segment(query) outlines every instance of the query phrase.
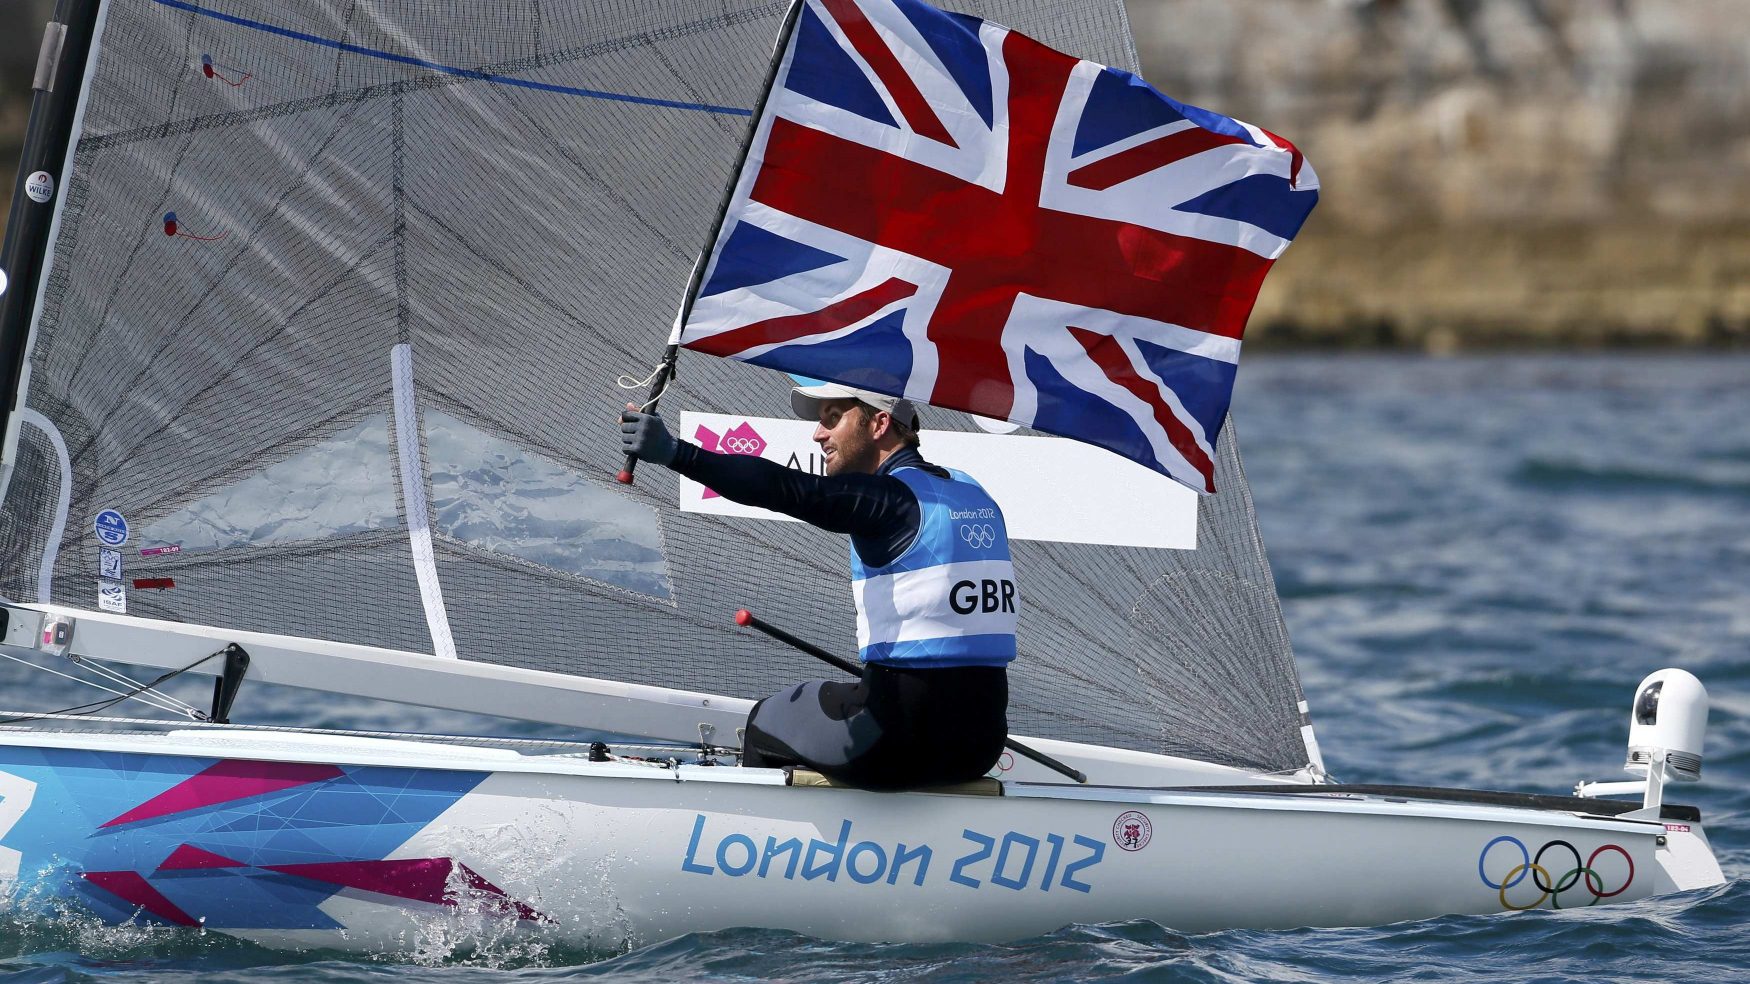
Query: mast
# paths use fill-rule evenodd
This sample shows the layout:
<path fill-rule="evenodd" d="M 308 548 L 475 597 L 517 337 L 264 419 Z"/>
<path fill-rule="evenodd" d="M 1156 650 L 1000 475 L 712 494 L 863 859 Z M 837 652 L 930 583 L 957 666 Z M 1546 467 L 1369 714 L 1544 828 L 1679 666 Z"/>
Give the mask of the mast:
<path fill-rule="evenodd" d="M 33 99 L 23 151 L 19 163 L 0 266 L 6 280 L 4 293 L 0 293 L 0 434 L 5 435 L 0 452 L 0 476 L 9 470 L 16 450 L 17 424 L 15 418 L 27 352 L 31 320 L 46 265 L 49 239 L 65 164 L 102 0 L 59 0 L 52 21 L 46 26 L 33 81 Z M 52 176 L 52 186 L 32 181 L 32 176 L 42 172 Z"/>

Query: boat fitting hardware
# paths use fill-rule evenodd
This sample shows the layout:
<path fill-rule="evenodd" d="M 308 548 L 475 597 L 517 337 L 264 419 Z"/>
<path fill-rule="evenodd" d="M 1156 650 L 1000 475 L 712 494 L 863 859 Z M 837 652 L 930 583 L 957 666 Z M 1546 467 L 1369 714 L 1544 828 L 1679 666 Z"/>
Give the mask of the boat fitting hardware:
<path fill-rule="evenodd" d="M 228 724 L 230 712 L 241 684 L 250 664 L 250 657 L 244 649 L 235 643 L 229 643 L 222 652 L 225 657 L 224 671 L 214 682 L 212 706 L 207 720 L 220 724 Z"/>
<path fill-rule="evenodd" d="M 28 648 L 40 648 L 41 642 L 40 636 L 43 617 L 40 613 L 27 609 L 5 606 L 0 608 L 0 644 L 10 640 L 10 645 Z"/>
<path fill-rule="evenodd" d="M 67 24 L 52 20 L 46 27 L 39 48 L 39 53 L 32 84 L 33 91 L 53 92 L 55 77 L 58 71 L 67 35 Z"/>
<path fill-rule="evenodd" d="M 39 629 L 36 633 L 35 648 L 49 655 L 56 656 L 68 656 L 77 620 L 71 617 L 60 615 L 46 615 L 41 617 Z"/>
<path fill-rule="evenodd" d="M 1665 668 L 1648 675 L 1637 687 L 1631 710 L 1627 756 L 1624 769 L 1639 780 L 1606 782 L 1578 782 L 1574 788 L 1575 796 L 1641 795 L 1644 810 L 1655 816 L 1662 805 L 1665 786 L 1673 782 L 1692 782 L 1700 780 L 1709 703 L 1706 688 L 1691 674 L 1681 669 Z"/>

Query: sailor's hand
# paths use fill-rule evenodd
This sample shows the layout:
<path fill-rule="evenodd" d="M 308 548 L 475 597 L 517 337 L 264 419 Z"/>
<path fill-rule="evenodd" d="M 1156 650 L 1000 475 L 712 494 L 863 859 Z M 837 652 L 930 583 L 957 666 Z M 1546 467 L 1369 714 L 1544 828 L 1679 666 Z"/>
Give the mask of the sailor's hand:
<path fill-rule="evenodd" d="M 627 411 L 621 415 L 621 424 L 623 449 L 641 460 L 664 466 L 670 465 L 678 452 L 678 442 L 669 432 L 659 415 L 638 412 L 634 405 L 628 404 Z"/>

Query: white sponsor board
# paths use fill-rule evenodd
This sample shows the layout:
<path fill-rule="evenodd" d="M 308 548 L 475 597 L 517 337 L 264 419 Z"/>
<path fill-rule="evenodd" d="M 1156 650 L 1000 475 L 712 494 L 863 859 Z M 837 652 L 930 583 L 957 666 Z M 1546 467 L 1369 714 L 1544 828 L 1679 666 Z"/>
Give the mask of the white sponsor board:
<path fill-rule="evenodd" d="M 1143 466 L 1093 446 L 1061 438 L 924 430 L 921 449 L 930 462 L 964 471 L 980 482 L 1002 508 L 1012 539 L 1183 549 L 1196 548 L 1197 493 Z M 815 424 L 801 420 L 684 412 L 680 416 L 681 438 L 720 453 L 756 455 L 792 467 L 823 474 L 824 463 L 812 438 Z M 790 517 L 733 502 L 682 476 L 679 492 L 682 511 L 791 522 Z"/>

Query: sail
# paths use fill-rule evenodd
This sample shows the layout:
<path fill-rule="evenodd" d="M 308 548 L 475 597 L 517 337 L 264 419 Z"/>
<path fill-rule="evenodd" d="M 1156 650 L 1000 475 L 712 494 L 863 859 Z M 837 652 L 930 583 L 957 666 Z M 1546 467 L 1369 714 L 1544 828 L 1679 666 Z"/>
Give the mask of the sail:
<path fill-rule="evenodd" d="M 634 487 L 617 486 L 619 375 L 654 363 L 735 161 L 786 5 L 764 1 L 439 4 L 416 0 L 112 0 L 104 5 L 28 337 L 28 359 L 0 525 L 0 596 L 749 697 L 822 673 L 817 663 L 733 626 L 738 606 L 844 654 L 855 640 L 844 539 L 801 525 L 678 511 L 675 476 L 647 467 Z M 1230 426 L 1218 447 L 1218 495 L 1198 505 L 1196 550 L 1020 541 L 1014 552 L 1025 604 L 1010 719 L 1015 731 L 1279 771 L 1307 765 L 1299 684 Z M 1136 67 L 1118 0 L 976 3 L 969 10 L 1106 65 Z M 785 417 L 788 379 L 744 364 L 686 356 L 663 409 Z M 938 410 L 926 427 L 972 431 L 970 417 Z"/>

